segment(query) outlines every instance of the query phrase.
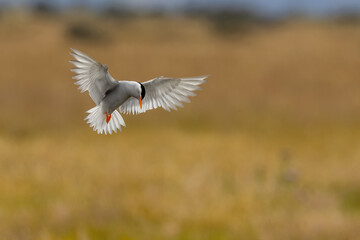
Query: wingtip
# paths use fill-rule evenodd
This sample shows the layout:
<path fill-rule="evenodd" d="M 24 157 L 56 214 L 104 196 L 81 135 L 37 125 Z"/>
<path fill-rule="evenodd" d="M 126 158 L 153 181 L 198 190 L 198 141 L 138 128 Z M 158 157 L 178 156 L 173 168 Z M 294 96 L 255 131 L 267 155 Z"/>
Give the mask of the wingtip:
<path fill-rule="evenodd" d="M 209 80 L 205 80 L 209 77 L 211 76 L 209 75 L 203 75 L 205 76 L 200 76 L 199 78 L 201 82 L 200 84 L 203 84 L 207 82 Z M 199 90 L 201 90 L 200 88 Z"/>
<path fill-rule="evenodd" d="M 74 48 L 70 48 L 71 50 L 70 55 L 74 56 L 75 55 L 79 55 L 79 56 L 83 55 L 87 55 L 86 54 Z"/>
<path fill-rule="evenodd" d="M 207 80 L 205 80 L 211 76 L 209 75 L 204 75 L 199 77 L 202 78 L 202 81 L 207 82 Z"/>
<path fill-rule="evenodd" d="M 76 49 L 72 48 L 69 49 L 71 50 L 69 53 L 72 57 L 75 53 Z"/>

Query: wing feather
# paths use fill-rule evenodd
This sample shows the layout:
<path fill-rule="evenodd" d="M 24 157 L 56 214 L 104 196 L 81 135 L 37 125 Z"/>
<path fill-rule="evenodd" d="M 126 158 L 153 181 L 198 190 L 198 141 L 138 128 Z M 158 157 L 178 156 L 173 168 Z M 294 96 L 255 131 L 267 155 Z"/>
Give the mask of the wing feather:
<path fill-rule="evenodd" d="M 76 59 L 69 61 L 76 67 L 70 70 L 76 74 L 72 79 L 76 80 L 74 84 L 79 85 L 79 89 L 82 93 L 88 91 L 90 96 L 97 105 L 99 104 L 108 90 L 116 86 L 118 82 L 114 80 L 108 72 L 107 66 L 100 63 L 96 61 L 87 55 L 75 49 L 71 49 L 72 51 L 70 54 Z"/>
<path fill-rule="evenodd" d="M 142 83 L 144 87 L 146 92 L 145 96 L 143 100 L 143 108 L 141 109 L 136 98 L 130 98 L 124 103 L 120 107 L 120 112 L 127 114 L 137 114 L 145 112 L 148 110 L 155 109 L 161 107 L 169 112 L 172 109 L 177 110 L 177 107 L 183 107 L 182 102 L 190 102 L 188 97 L 192 96 L 196 96 L 195 91 L 201 90 L 201 87 L 199 85 L 203 84 L 208 76 L 198 76 L 200 77 L 184 78 L 172 78 L 160 77 L 150 80 L 146 82 Z"/>

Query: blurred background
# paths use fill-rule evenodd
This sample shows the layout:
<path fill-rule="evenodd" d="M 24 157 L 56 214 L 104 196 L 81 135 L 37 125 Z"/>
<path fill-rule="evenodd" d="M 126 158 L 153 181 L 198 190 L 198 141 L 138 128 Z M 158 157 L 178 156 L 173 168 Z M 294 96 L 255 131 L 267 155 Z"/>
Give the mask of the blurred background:
<path fill-rule="evenodd" d="M 0 240 L 39 239 L 118 239 L 125 240 L 146 239 L 203 240 L 240 239 L 357 239 L 360 233 L 360 95 L 360 3 L 356 0 L 318 0 L 290 1 L 210 0 L 137 1 L 64 0 L 50 1 L 0 0 Z M 70 48 L 77 48 L 110 67 L 109 71 L 116 80 L 146 81 L 158 76 L 185 77 L 210 74 L 208 81 L 191 103 L 176 111 L 155 110 L 136 116 L 123 116 L 127 125 L 122 132 L 111 136 L 98 135 L 85 123 L 86 111 L 94 105 L 87 93 L 81 95 L 71 78 Z"/>

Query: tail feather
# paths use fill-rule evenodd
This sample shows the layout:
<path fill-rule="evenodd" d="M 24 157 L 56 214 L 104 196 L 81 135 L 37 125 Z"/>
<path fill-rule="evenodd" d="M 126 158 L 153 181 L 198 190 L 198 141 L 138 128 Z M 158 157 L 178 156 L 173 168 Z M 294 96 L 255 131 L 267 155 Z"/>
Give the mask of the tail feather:
<path fill-rule="evenodd" d="M 87 122 L 93 129 L 95 131 L 99 134 L 105 133 L 107 135 L 108 133 L 111 134 L 114 132 L 116 133 L 118 128 L 121 132 L 121 126 L 122 126 L 126 127 L 125 123 L 122 117 L 118 111 L 116 110 L 113 112 L 110 120 L 107 124 L 106 119 L 106 114 L 103 114 L 100 106 L 97 106 L 87 111 L 90 114 L 83 120 L 87 120 Z"/>

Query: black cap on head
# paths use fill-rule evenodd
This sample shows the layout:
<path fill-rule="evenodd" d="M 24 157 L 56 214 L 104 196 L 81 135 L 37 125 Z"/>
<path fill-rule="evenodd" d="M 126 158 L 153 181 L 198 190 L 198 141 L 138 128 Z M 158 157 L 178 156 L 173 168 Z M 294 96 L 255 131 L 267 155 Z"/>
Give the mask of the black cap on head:
<path fill-rule="evenodd" d="M 139 82 L 138 82 L 141 86 L 141 99 L 144 99 L 146 92 L 145 87 L 142 85 L 144 84 L 142 84 Z"/>

